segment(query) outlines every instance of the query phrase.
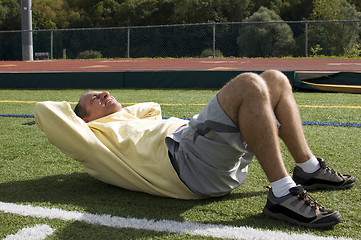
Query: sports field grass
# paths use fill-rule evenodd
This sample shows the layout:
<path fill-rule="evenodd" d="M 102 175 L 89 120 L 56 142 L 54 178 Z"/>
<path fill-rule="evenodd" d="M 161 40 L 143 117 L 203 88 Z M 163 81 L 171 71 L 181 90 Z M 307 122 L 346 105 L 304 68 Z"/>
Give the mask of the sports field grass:
<path fill-rule="evenodd" d="M 316 156 L 323 157 L 329 165 L 338 171 L 356 176 L 357 183 L 352 189 L 339 191 L 318 191 L 311 193 L 318 202 L 331 209 L 338 210 L 343 217 L 343 221 L 332 229 L 320 230 L 294 226 L 284 222 L 268 219 L 261 214 L 265 204 L 267 192 L 264 186 L 269 184 L 256 160 L 250 165 L 248 177 L 244 185 L 225 197 L 204 200 L 188 201 L 165 198 L 129 191 L 108 185 L 94 179 L 83 172 L 81 164 L 70 159 L 49 143 L 44 134 L 35 126 L 21 125 L 34 119 L 27 118 L 0 117 L 0 203 L 14 203 L 18 205 L 27 205 L 61 209 L 67 211 L 123 217 L 126 221 L 130 218 L 149 220 L 169 220 L 164 223 L 155 222 L 161 227 L 170 221 L 211 224 L 239 227 L 246 226 L 259 229 L 299 234 L 303 233 L 327 237 L 361 239 L 361 188 L 359 180 L 361 179 L 361 127 L 304 126 L 306 137 Z M 43 218 L 42 216 L 26 216 L 22 214 L 7 213 L 1 209 L 0 214 L 0 240 L 25 228 L 45 224 L 55 231 L 46 239 L 218 239 L 210 237 L 178 233 L 177 225 L 173 224 L 173 232 L 136 229 L 136 224 L 124 228 L 103 226 L 99 224 L 91 224 L 81 221 Z M 303 121 L 346 123 L 361 123 L 361 95 L 354 94 L 310 93 L 295 92 L 295 97 L 299 106 Z M 109 92 L 125 106 L 131 103 L 153 101 L 162 104 L 163 116 L 190 117 L 198 113 L 216 92 L 211 90 L 115 90 Z M 76 102 L 82 93 L 82 90 L 0 90 L 0 114 L 33 114 L 34 101 L 42 101 L 46 100 Z M 289 154 L 282 144 L 286 166 L 291 171 L 294 165 Z M 239 236 L 244 239 L 257 238 L 251 235 Z M 269 240 L 271 235 L 264 234 L 264 238 Z M 302 235 L 295 235 L 292 239 L 299 239 Z"/>

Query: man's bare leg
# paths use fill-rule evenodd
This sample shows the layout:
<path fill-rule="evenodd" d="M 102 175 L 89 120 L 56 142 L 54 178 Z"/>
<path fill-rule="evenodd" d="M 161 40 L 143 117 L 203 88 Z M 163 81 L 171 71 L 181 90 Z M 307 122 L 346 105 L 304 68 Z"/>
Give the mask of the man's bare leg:
<path fill-rule="evenodd" d="M 282 157 L 280 147 L 277 128 L 275 118 L 275 114 L 278 117 L 283 129 L 280 129 L 280 134 L 284 139 L 288 147 L 297 160 L 301 162 L 307 161 L 307 157 L 312 154 L 308 147 L 303 135 L 302 130 L 302 126 L 300 122 L 296 104 L 290 94 L 289 83 L 285 84 L 285 79 L 276 71 L 269 71 L 260 76 L 252 73 L 242 74 L 233 79 L 225 86 L 220 91 L 217 96 L 219 104 L 225 112 L 239 128 L 244 139 L 248 144 L 251 150 L 256 156 L 266 175 L 271 184 L 281 190 L 282 193 L 278 196 L 274 194 L 274 188 L 269 192 L 266 205 L 262 213 L 270 217 L 287 221 L 307 227 L 329 227 L 341 222 L 341 215 L 336 211 L 328 210 L 324 208 L 316 202 L 309 198 L 307 194 L 301 186 L 294 186 L 294 182 L 287 173 Z M 300 151 L 290 142 L 299 141 L 305 148 Z M 289 127 L 290 133 L 287 132 Z"/>
<path fill-rule="evenodd" d="M 283 140 L 294 159 L 296 163 L 303 163 L 310 159 L 313 155 L 306 141 L 298 108 L 295 100 L 293 96 L 292 89 L 288 79 L 283 73 L 275 70 L 270 70 L 261 74 L 261 76 L 265 81 L 270 92 L 272 107 L 277 118 L 281 124 L 279 131 L 279 135 Z"/>
<path fill-rule="evenodd" d="M 281 124 L 279 131 L 279 135 L 285 143 L 293 157 L 297 166 L 294 171 L 294 179 L 305 188 L 310 190 L 315 189 L 346 189 L 354 186 L 355 180 L 353 176 L 340 174 L 330 170 L 330 169 L 323 160 L 317 159 L 313 155 L 306 141 L 304 134 L 301 120 L 297 105 L 293 96 L 292 90 L 287 77 L 281 72 L 273 70 L 269 70 L 261 74 L 267 85 L 270 93 L 272 106 L 277 117 Z"/>
<path fill-rule="evenodd" d="M 265 81 L 259 75 L 251 73 L 246 73 L 238 76 L 221 89 L 217 96 L 220 105 L 225 112 L 235 124 L 239 127 L 241 134 L 260 163 L 269 181 L 273 182 L 288 176 L 282 157 L 281 153 L 277 127 L 274 114 L 269 91 Z"/>

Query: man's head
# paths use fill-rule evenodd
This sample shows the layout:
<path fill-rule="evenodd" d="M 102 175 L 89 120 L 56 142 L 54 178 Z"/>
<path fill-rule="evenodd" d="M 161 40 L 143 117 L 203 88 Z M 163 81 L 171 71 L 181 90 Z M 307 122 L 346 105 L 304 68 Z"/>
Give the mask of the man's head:
<path fill-rule="evenodd" d="M 89 91 L 82 96 L 79 101 L 74 110 L 75 113 L 86 122 L 89 122 L 99 118 L 104 117 L 111 114 L 122 110 L 122 104 L 118 103 L 116 99 L 109 94 L 109 92 L 105 92 Z"/>

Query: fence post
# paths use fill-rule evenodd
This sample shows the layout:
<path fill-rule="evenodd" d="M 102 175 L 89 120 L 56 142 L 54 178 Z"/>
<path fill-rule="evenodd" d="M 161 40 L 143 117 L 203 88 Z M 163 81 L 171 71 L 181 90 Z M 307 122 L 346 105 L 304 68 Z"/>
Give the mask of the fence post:
<path fill-rule="evenodd" d="M 217 57 L 216 56 L 216 52 L 215 54 L 216 48 L 216 25 L 214 22 L 213 27 L 213 58 Z"/>
<path fill-rule="evenodd" d="M 53 31 L 51 31 L 50 34 L 50 59 L 53 59 Z"/>
<path fill-rule="evenodd" d="M 305 57 L 308 57 L 308 22 L 306 22 L 305 25 Z"/>
<path fill-rule="evenodd" d="M 22 60 L 33 61 L 33 41 L 32 20 L 32 7 L 31 0 L 21 0 L 21 19 L 22 39 Z"/>
<path fill-rule="evenodd" d="M 127 28 L 127 58 L 130 58 L 130 28 Z"/>

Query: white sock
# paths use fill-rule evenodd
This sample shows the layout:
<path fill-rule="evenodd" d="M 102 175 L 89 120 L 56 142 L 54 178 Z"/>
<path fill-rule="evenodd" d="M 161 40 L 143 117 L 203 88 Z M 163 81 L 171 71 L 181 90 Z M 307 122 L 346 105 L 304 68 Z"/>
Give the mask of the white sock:
<path fill-rule="evenodd" d="M 277 197 L 281 197 L 286 195 L 290 193 L 289 190 L 291 188 L 296 186 L 296 184 L 290 176 L 288 176 L 271 183 L 272 189 L 272 191 L 276 198 Z"/>
<path fill-rule="evenodd" d="M 304 172 L 309 173 L 313 173 L 317 171 L 321 166 L 320 166 L 319 162 L 315 156 L 312 156 L 309 160 L 303 163 L 296 163 L 297 166 L 301 167 Z"/>

